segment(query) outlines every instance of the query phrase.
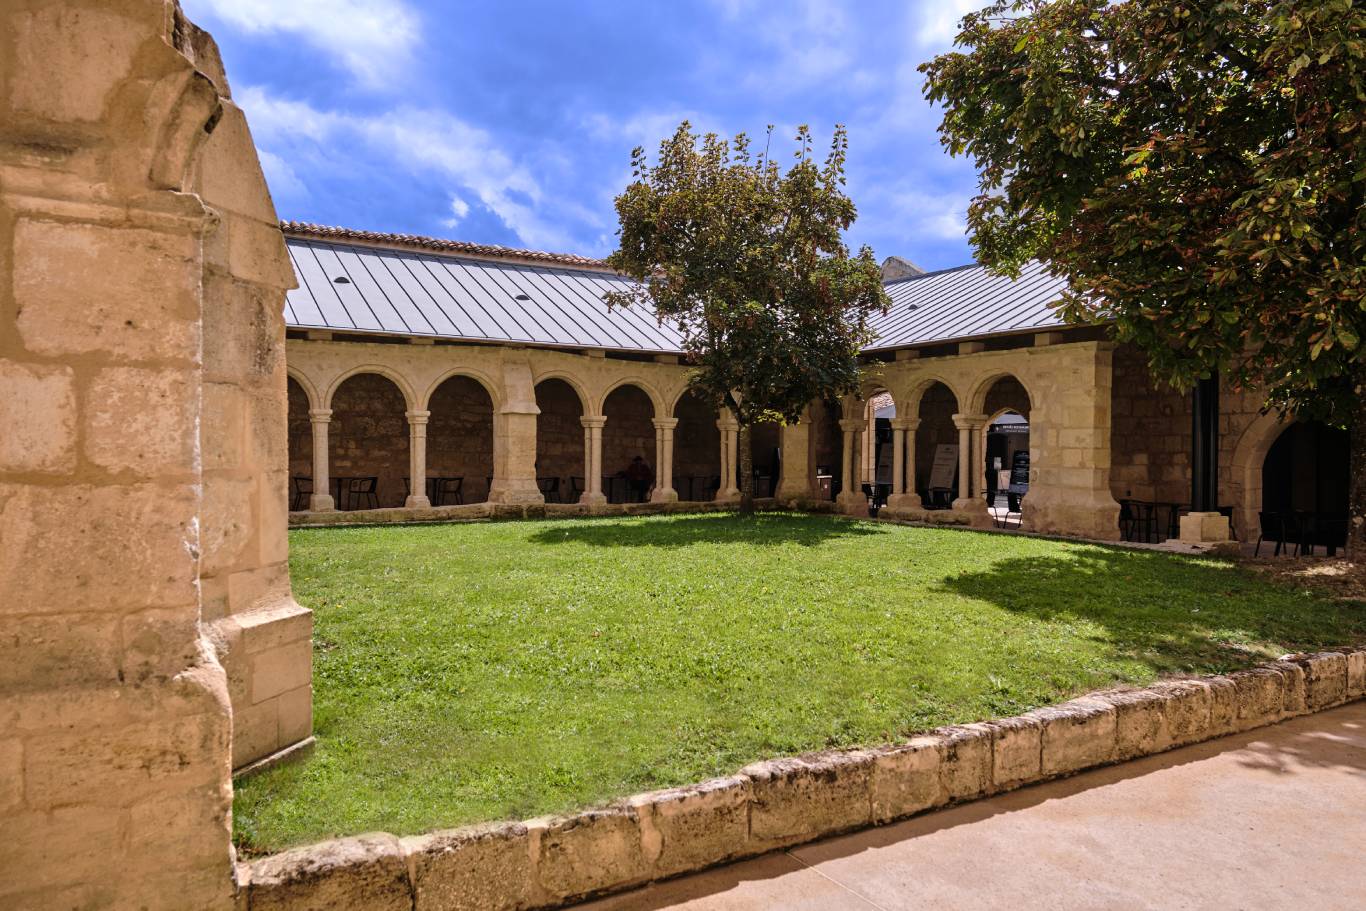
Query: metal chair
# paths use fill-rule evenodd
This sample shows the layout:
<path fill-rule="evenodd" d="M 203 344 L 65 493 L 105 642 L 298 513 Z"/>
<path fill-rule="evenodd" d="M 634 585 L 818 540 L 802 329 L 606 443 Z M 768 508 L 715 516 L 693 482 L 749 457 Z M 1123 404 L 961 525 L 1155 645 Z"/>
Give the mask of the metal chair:
<path fill-rule="evenodd" d="M 546 503 L 556 503 L 560 502 L 559 496 L 560 484 L 560 477 L 541 477 L 537 479 L 537 485 Z"/>
<path fill-rule="evenodd" d="M 569 484 L 570 502 L 578 502 L 585 491 L 585 478 L 580 476 L 570 476 L 568 479 Z"/>
<path fill-rule="evenodd" d="M 450 505 L 452 501 L 456 504 L 463 504 L 463 476 L 443 477 L 435 479 L 433 493 L 433 505 L 437 506 Z"/>
<path fill-rule="evenodd" d="M 303 476 L 293 476 L 291 480 L 291 494 L 290 507 L 291 511 L 298 511 L 306 509 L 309 503 L 312 492 L 312 478 Z"/>
<path fill-rule="evenodd" d="M 342 493 L 345 501 L 344 509 L 352 510 L 358 508 L 356 503 L 366 504 L 360 508 L 378 509 L 377 486 L 377 476 L 349 478 Z"/>

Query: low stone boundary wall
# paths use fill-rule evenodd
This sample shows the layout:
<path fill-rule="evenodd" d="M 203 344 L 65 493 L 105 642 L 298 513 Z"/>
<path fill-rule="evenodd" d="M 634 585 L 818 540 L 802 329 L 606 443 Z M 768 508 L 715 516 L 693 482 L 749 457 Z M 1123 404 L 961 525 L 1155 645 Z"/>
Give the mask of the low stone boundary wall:
<path fill-rule="evenodd" d="M 1146 688 L 1103 691 L 1011 718 L 942 728 L 900 743 L 869 749 L 824 752 L 754 763 L 732 776 L 695 785 L 642 794 L 573 815 L 468 827 L 405 838 L 373 833 L 315 844 L 239 865 L 239 911 L 320 911 L 324 909 L 373 909 L 377 911 L 516 911 L 553 907 L 856 829 L 888 823 L 929 810 L 1247 730 L 1366 697 L 1366 647 L 1295 656 L 1229 675 L 1163 681 Z"/>

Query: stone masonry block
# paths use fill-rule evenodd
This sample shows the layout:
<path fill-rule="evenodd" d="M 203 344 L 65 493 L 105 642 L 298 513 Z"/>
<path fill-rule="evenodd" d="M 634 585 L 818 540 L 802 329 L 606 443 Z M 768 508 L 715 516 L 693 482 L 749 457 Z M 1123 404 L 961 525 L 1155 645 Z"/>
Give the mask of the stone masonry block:
<path fill-rule="evenodd" d="M 1305 714 L 1307 709 L 1305 669 L 1292 661 L 1280 660 L 1269 666 L 1282 675 L 1285 684 L 1282 710 L 1284 718 Z"/>
<path fill-rule="evenodd" d="M 312 732 L 312 686 L 305 686 L 282 694 L 278 697 L 279 733 L 280 748 L 306 739 Z"/>
<path fill-rule="evenodd" d="M 155 676 L 169 676 L 194 663 L 198 647 L 199 630 L 197 618 L 188 610 L 154 608 L 125 615 L 121 621 L 121 636 L 123 645 L 122 664 L 125 681 L 140 682 Z"/>
<path fill-rule="evenodd" d="M 712 865 L 748 854 L 750 780 L 742 775 L 709 780 L 696 785 L 641 794 L 630 798 L 629 804 L 634 808 L 640 821 L 644 859 L 650 865 L 652 878 L 662 878 Z"/>
<path fill-rule="evenodd" d="M 1170 700 L 1164 693 L 1147 690 L 1136 690 L 1108 693 L 1103 697 L 1116 708 L 1116 759 L 1122 760 L 1153 754 L 1167 749 L 1172 743 L 1167 716 Z"/>
<path fill-rule="evenodd" d="M 969 800 L 987 793 L 991 788 L 993 752 L 991 725 L 981 723 L 946 727 L 937 731 L 942 755 L 940 777 L 944 792 L 949 801 Z"/>
<path fill-rule="evenodd" d="M 1005 791 L 1039 780 L 1042 774 L 1042 725 L 1039 719 L 1026 716 L 1019 716 L 993 722 L 992 791 Z"/>
<path fill-rule="evenodd" d="M 311 684 L 312 656 L 311 640 L 303 640 L 279 646 L 251 656 L 251 702 L 256 703 Z"/>
<path fill-rule="evenodd" d="M 533 860 L 534 846 L 524 823 L 515 822 L 476 826 L 402 839 L 412 872 L 416 911 L 514 911 L 534 906 L 539 895 Z"/>
<path fill-rule="evenodd" d="M 280 730 L 280 699 L 276 697 L 256 704 L 244 704 L 234 703 L 232 750 L 232 768 L 239 769 L 274 752 L 283 746 Z"/>
<path fill-rule="evenodd" d="M 903 744 L 886 747 L 873 751 L 869 785 L 871 804 L 872 821 L 879 824 L 912 815 L 943 804 L 948 800 L 940 781 L 941 745 L 938 736 L 918 736 Z"/>
<path fill-rule="evenodd" d="M 568 817 L 535 820 L 527 824 L 533 836 L 539 835 L 540 846 L 537 867 L 540 885 L 554 898 L 561 900 L 589 895 L 605 889 L 625 886 L 643 882 L 649 875 L 643 852 L 640 821 L 633 808 L 617 806 L 604 809 L 591 810 Z"/>
<path fill-rule="evenodd" d="M 0 813 L 10 813 L 23 803 L 23 741 L 12 734 L 0 740 Z"/>
<path fill-rule="evenodd" d="M 1210 685 L 1211 697 L 1211 713 L 1208 733 L 1211 738 L 1234 733 L 1237 729 L 1238 697 L 1236 682 L 1229 676 L 1215 676 L 1204 679 Z"/>
<path fill-rule="evenodd" d="M 1111 704 L 1099 699 L 1082 697 L 1055 707 L 1040 709 L 1030 713 L 1025 717 L 1037 717 L 1042 723 L 1042 764 L 1044 776 L 1065 775 L 1112 761 L 1116 748 L 1116 710 Z"/>
<path fill-rule="evenodd" d="M 1230 674 L 1236 688 L 1237 706 L 1237 729 L 1243 731 L 1275 722 L 1281 717 L 1284 703 L 1285 681 L 1281 674 L 1269 667 L 1259 667 Z"/>
<path fill-rule="evenodd" d="M 1171 746 L 1179 746 L 1207 739 L 1211 721 L 1213 697 L 1209 684 L 1200 680 L 1189 679 L 1157 683 L 1153 689 L 1165 695 L 1167 699 L 1165 711 Z"/>
<path fill-rule="evenodd" d="M 0 472 L 61 472 L 73 470 L 76 463 L 75 397 L 73 371 L 66 367 L 24 364 L 0 359 L 0 387 L 5 391 L 0 402 Z"/>
<path fill-rule="evenodd" d="M 0 641 L 0 691 L 42 690 L 71 685 L 98 683 L 117 685 L 121 664 L 118 643 L 119 619 L 99 614 L 63 615 L 59 623 L 49 617 L 33 616 L 7 620 Z"/>
<path fill-rule="evenodd" d="M 100 226 L 20 219 L 15 226 L 13 262 L 24 265 L 15 271 L 13 286 L 19 336 L 26 350 L 56 356 L 104 352 L 123 359 L 195 361 L 199 352 L 198 301 L 200 276 L 196 237 L 123 227 L 116 230 Z"/>
<path fill-rule="evenodd" d="M 1347 699 L 1355 699 L 1366 696 L 1366 650 L 1360 649 L 1350 652 L 1346 655 L 1347 669 Z"/>
<path fill-rule="evenodd" d="M 195 565 L 187 549 L 194 541 L 195 493 L 190 486 L 144 485 L 106 487 L 72 486 L 42 490 L 28 485 L 0 485 L 0 614 L 11 612 L 40 613 L 106 609 L 130 605 L 195 603 Z"/>
<path fill-rule="evenodd" d="M 249 545 L 257 532 L 253 516 L 253 505 L 255 497 L 255 483 L 252 479 L 211 476 L 204 479 L 201 515 L 201 567 L 204 574 L 211 575 L 235 569 L 243 562 Z"/>
<path fill-rule="evenodd" d="M 96 372 L 87 392 L 86 451 L 92 462 L 112 472 L 129 471 L 145 477 L 189 471 L 193 465 L 198 407 L 183 370 L 130 367 L 109 367 Z"/>
<path fill-rule="evenodd" d="M 250 911 L 335 911 L 339 909 L 365 909 L 369 911 L 412 911 L 413 899 L 403 848 L 396 837 L 382 833 L 371 833 L 354 837 L 337 839 L 290 850 L 252 862 L 248 889 Z"/>
<path fill-rule="evenodd" d="M 235 384 L 219 383 L 205 383 L 203 389 L 202 411 L 205 418 L 201 425 L 200 439 L 203 470 L 210 471 L 234 469 L 245 464 L 246 436 L 244 412 L 245 400 L 242 391 Z"/>
<path fill-rule="evenodd" d="M 313 625 L 313 612 L 291 600 L 285 603 L 236 615 L 235 620 L 241 629 L 242 643 L 247 654 L 257 654 L 284 645 L 311 640 Z"/>
<path fill-rule="evenodd" d="M 869 788 L 873 754 L 861 751 L 827 753 L 755 763 L 740 771 L 752 781 L 750 838 L 770 848 L 799 843 L 868 824 L 871 818 Z"/>
<path fill-rule="evenodd" d="M 1339 652 L 1323 652 L 1302 657 L 1296 660 L 1303 670 L 1305 677 L 1306 704 L 1308 711 L 1316 711 L 1337 705 L 1345 701 L 1347 692 L 1347 657 Z"/>

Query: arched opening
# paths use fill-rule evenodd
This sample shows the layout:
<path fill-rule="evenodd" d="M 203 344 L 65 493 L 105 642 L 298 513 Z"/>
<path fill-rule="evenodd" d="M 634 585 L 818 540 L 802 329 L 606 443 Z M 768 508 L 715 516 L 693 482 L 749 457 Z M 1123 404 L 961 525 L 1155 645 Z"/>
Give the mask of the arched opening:
<path fill-rule="evenodd" d="M 916 470 L 915 489 L 927 509 L 948 509 L 957 495 L 958 485 L 958 432 L 952 416 L 959 411 L 958 401 L 952 390 L 942 382 L 935 381 L 925 390 L 920 399 L 916 416 L 920 421 L 915 437 L 916 454 L 915 461 Z"/>
<path fill-rule="evenodd" d="M 627 384 L 614 389 L 604 401 L 603 413 L 606 418 L 602 435 L 602 491 L 609 503 L 646 502 L 653 485 L 656 456 L 655 448 L 654 407 L 650 396 L 638 386 Z"/>
<path fill-rule="evenodd" d="M 1030 464 L 1030 399 L 1023 385 L 1013 376 L 1004 376 L 994 382 L 985 395 L 983 411 L 989 416 L 985 431 L 985 469 L 987 505 L 997 524 L 1003 527 L 1019 527 L 1021 518 L 1021 503 L 1028 491 Z"/>
<path fill-rule="evenodd" d="M 583 406 L 579 394 L 568 382 L 556 377 L 539 382 L 535 388 L 535 400 L 540 413 L 537 418 L 536 441 L 536 466 L 537 484 L 547 503 L 576 503 L 586 488 L 584 433 L 581 421 Z"/>
<path fill-rule="evenodd" d="M 862 434 L 862 481 L 876 509 L 884 505 L 891 493 L 894 467 L 894 447 L 891 421 L 897 416 L 894 397 L 884 389 L 868 396 L 864 406 L 864 418 L 869 432 Z"/>
<path fill-rule="evenodd" d="M 754 480 L 754 497 L 764 498 L 774 496 L 781 476 L 782 464 L 782 452 L 781 448 L 782 424 L 765 422 L 751 425 L 750 432 L 750 447 Z M 737 487 L 739 483 L 738 465 L 737 467 Z"/>
<path fill-rule="evenodd" d="M 1313 514 L 1327 516 L 1345 516 L 1348 511 L 1348 496 L 1350 480 L 1350 436 L 1347 431 L 1315 421 L 1293 423 L 1285 428 L 1267 452 L 1262 469 L 1262 509 L 1267 512 Z"/>
<path fill-rule="evenodd" d="M 816 492 L 819 499 L 832 501 L 839 495 L 842 476 L 843 444 L 842 431 L 839 424 L 842 416 L 841 405 L 837 402 L 818 401 L 810 406 L 811 425 L 810 434 L 810 456 Z"/>
<path fill-rule="evenodd" d="M 679 400 L 674 409 L 674 415 L 678 421 L 674 431 L 673 485 L 681 501 L 710 501 L 715 499 L 721 482 L 720 430 L 717 425 L 719 417 L 718 411 L 689 389 Z"/>
<path fill-rule="evenodd" d="M 492 398 L 480 382 L 468 376 L 452 376 L 441 383 L 433 392 L 428 403 L 427 454 L 427 494 L 433 506 L 483 502 L 487 500 L 493 477 L 494 410 Z"/>
<path fill-rule="evenodd" d="M 312 493 L 313 453 L 312 430 L 308 395 L 300 383 L 290 376 L 287 381 L 287 452 L 290 481 L 289 493 L 291 510 L 306 510 L 309 506 L 309 498 Z"/>
<path fill-rule="evenodd" d="M 409 433 L 406 415 L 407 405 L 403 392 L 391 379 L 375 373 L 360 373 L 346 379 L 333 394 L 329 442 L 330 479 L 336 507 L 343 510 L 403 506 L 407 494 L 404 483 L 409 467 Z"/>

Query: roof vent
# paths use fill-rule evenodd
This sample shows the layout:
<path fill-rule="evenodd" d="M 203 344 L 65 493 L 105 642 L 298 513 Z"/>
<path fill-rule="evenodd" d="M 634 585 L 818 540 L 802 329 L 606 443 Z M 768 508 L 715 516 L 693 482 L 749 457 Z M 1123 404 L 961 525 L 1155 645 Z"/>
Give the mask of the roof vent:
<path fill-rule="evenodd" d="M 333 282 L 339 284 L 351 284 L 350 279 L 344 276 L 339 276 L 335 278 L 334 277 Z"/>
<path fill-rule="evenodd" d="M 529 301 L 530 297 L 524 293 L 520 293 L 515 295 L 515 299 L 521 301 Z"/>

